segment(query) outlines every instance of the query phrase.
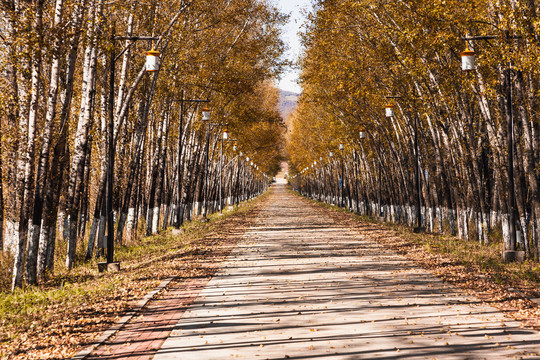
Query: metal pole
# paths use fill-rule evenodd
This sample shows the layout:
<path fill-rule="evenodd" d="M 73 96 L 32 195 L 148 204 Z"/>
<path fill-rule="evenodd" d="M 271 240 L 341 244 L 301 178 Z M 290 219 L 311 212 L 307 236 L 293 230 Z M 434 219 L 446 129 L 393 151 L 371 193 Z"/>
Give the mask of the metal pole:
<path fill-rule="evenodd" d="M 341 166 L 341 199 L 340 201 L 341 207 L 345 207 L 344 194 L 345 183 L 344 178 L 344 158 L 342 153 Z"/>
<path fill-rule="evenodd" d="M 380 159 L 377 159 L 380 161 L 378 162 L 379 168 L 379 200 L 378 198 L 379 206 L 379 215 L 382 215 L 382 165 Z"/>
<path fill-rule="evenodd" d="M 514 170 L 514 125 L 512 107 L 511 71 L 510 64 L 506 72 L 506 82 L 507 122 L 507 140 L 508 152 L 507 156 L 508 160 L 507 177 L 508 175 L 508 200 L 509 222 L 510 247 L 509 251 L 516 251 L 516 235 L 515 204 L 516 206 L 515 197 Z"/>
<path fill-rule="evenodd" d="M 327 167 L 325 164 L 324 173 L 324 197 L 325 197 L 324 201 L 327 203 L 328 203 L 329 191 L 331 184 L 330 180 L 327 173 Z"/>
<path fill-rule="evenodd" d="M 416 214 L 417 212 L 417 228 L 415 229 L 415 233 L 421 231 L 422 220 L 421 217 L 421 192 L 420 173 L 419 158 L 418 139 L 418 135 L 417 124 L 418 116 L 416 113 L 414 116 L 414 132 L 415 140 L 414 138 L 415 153 L 416 173 L 417 207 Z"/>
<path fill-rule="evenodd" d="M 331 199 L 331 203 L 333 206 L 334 202 L 334 192 L 333 175 L 332 160 L 330 159 L 329 165 L 330 169 L 329 173 L 330 179 L 329 178 L 331 193 L 330 195 Z"/>
<path fill-rule="evenodd" d="M 355 207 L 355 212 L 358 213 L 359 211 L 359 201 L 358 180 L 358 155 L 356 150 L 355 148 L 353 153 L 354 169 L 354 187 Z"/>
<path fill-rule="evenodd" d="M 114 151 L 113 147 L 114 137 L 114 89 L 115 67 L 115 58 L 114 35 L 115 31 L 113 26 L 112 31 L 110 61 L 109 88 L 109 122 L 108 126 L 109 130 L 108 143 L 108 160 L 107 183 L 107 202 L 106 206 L 107 224 L 107 263 L 112 263 L 114 258 L 114 236 L 113 205 L 113 173 Z"/>
<path fill-rule="evenodd" d="M 223 167 L 223 138 L 221 139 L 220 156 L 220 169 L 219 188 L 219 208 L 221 214 L 222 212 L 222 187 Z"/>
<path fill-rule="evenodd" d="M 240 175 L 240 156 L 238 156 L 237 159 L 237 173 L 235 185 L 234 189 L 235 191 L 235 202 L 238 207 L 240 196 L 239 189 L 240 187 L 239 185 L 240 179 L 239 180 Z"/>
<path fill-rule="evenodd" d="M 206 132 L 205 153 L 205 159 L 204 172 L 203 195 L 203 199 L 201 199 L 201 204 L 199 204 L 202 213 L 204 218 L 206 218 L 206 204 L 208 193 L 208 189 L 209 155 L 209 143 L 210 139 L 209 134 L 209 129 L 210 125 L 208 123 L 207 126 Z"/>
<path fill-rule="evenodd" d="M 319 202 L 320 201 L 321 195 L 321 189 L 320 174 L 320 170 L 319 168 L 315 168 L 316 189 L 316 198 Z"/>
<path fill-rule="evenodd" d="M 177 210 L 177 214 L 176 229 L 180 228 L 182 221 L 181 200 L 182 202 L 182 147 L 183 127 L 184 101 L 184 90 L 181 91 L 180 108 L 180 124 L 179 129 L 178 152 L 178 170 L 177 168 L 178 185 L 177 189 L 178 195 Z"/>

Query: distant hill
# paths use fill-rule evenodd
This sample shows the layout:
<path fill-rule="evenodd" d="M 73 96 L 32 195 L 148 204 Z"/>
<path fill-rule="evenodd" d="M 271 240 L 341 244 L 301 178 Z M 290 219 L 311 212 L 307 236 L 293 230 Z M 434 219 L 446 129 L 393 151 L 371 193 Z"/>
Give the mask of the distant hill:
<path fill-rule="evenodd" d="M 279 90 L 280 94 L 279 104 L 280 108 L 280 112 L 283 119 L 285 121 L 291 112 L 295 109 L 299 95 L 299 94 L 287 91 L 281 90 Z"/>

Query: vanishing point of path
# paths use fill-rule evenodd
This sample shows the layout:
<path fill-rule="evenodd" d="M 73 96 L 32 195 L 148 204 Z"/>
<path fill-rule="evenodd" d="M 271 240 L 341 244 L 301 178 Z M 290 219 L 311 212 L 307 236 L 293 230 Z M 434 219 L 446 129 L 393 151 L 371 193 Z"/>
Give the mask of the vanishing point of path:
<path fill-rule="evenodd" d="M 156 360 L 175 359 L 189 360 L 230 359 L 484 359 L 540 358 L 540 337 L 537 331 L 521 328 L 519 323 L 506 317 L 496 309 L 443 282 L 404 258 L 379 246 L 363 233 L 335 224 L 321 207 L 317 207 L 288 192 L 283 184 L 274 186 L 273 192 L 260 213 L 256 225 L 247 232 L 243 240 L 216 276 L 210 280 L 194 301 L 185 311 L 173 330 L 154 356 Z"/>

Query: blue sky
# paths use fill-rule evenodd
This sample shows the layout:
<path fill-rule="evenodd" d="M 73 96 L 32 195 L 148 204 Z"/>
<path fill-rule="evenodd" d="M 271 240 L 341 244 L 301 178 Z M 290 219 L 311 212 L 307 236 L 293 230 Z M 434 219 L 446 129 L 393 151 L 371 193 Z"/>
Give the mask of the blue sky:
<path fill-rule="evenodd" d="M 312 7 L 311 0 L 271 0 L 281 11 L 282 13 L 291 15 L 289 21 L 286 27 L 284 28 L 282 36 L 283 40 L 289 47 L 286 57 L 292 61 L 296 61 L 301 50 L 300 39 L 297 33 L 300 31 L 302 26 L 305 21 L 303 14 L 306 10 L 310 11 Z M 294 69 L 283 74 L 282 78 L 278 85 L 280 89 L 300 93 L 301 89 L 299 85 L 296 82 L 298 78 L 298 71 Z"/>

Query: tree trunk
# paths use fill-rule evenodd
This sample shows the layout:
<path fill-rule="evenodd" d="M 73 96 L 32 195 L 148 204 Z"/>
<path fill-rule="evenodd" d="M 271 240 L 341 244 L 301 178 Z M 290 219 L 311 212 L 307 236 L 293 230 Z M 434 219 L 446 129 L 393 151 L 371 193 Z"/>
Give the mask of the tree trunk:
<path fill-rule="evenodd" d="M 73 92 L 74 79 L 82 22 L 86 9 L 86 2 L 82 1 L 74 5 L 75 7 L 72 18 L 72 29 L 74 35 L 70 43 L 70 49 L 68 54 L 64 80 L 62 81 L 63 89 L 60 98 L 61 107 L 60 114 L 60 126 L 61 132 L 54 148 L 50 171 L 45 186 L 45 194 L 43 210 L 44 217 L 40 239 L 38 256 L 37 271 L 39 278 L 43 278 L 47 269 L 52 272 L 54 261 L 54 253 L 56 237 L 56 227 L 59 201 L 64 177 L 64 171 L 67 165 L 69 157 L 68 151 L 66 151 L 67 138 L 69 133 L 69 121 Z"/>
<path fill-rule="evenodd" d="M 149 195 L 146 229 L 146 235 L 148 236 L 156 232 L 157 226 L 155 216 L 158 212 L 156 194 L 159 188 L 158 181 L 160 162 L 161 158 L 160 156 L 163 144 L 163 134 L 165 133 L 166 119 L 165 115 L 162 120 L 158 122 L 158 130 L 156 138 L 156 143 L 150 170 L 152 175 L 150 180 Z"/>
<path fill-rule="evenodd" d="M 165 115 L 164 120 L 164 126 L 161 144 L 160 158 L 158 170 L 159 170 L 158 180 L 156 192 L 155 204 L 155 210 L 158 210 L 154 214 L 153 228 L 153 232 L 156 233 L 158 232 L 161 214 L 161 208 L 164 202 L 163 200 L 166 181 L 165 176 L 167 156 L 167 148 L 168 150 L 167 142 L 169 133 L 170 125 L 170 113 Z"/>
<path fill-rule="evenodd" d="M 41 233 L 42 218 L 44 202 L 44 192 L 48 174 L 49 158 L 53 128 L 53 124 L 56 113 L 60 68 L 60 54 L 62 41 L 62 37 L 59 35 L 54 38 L 49 89 L 48 89 L 45 121 L 42 142 L 38 164 L 37 175 L 37 181 L 34 196 L 34 205 L 31 236 L 28 247 L 28 253 L 26 273 L 28 284 L 35 284 L 37 281 L 37 265 L 39 246 L 39 240 Z M 63 0 L 56 0 L 55 13 L 53 26 L 55 30 L 60 26 L 63 16 Z"/>
<path fill-rule="evenodd" d="M 2 147 L 0 144 L 0 253 L 4 251 L 4 200 L 3 191 L 4 193 L 3 186 L 3 175 L 2 152 Z M 2 137 L 2 133 L 0 130 L 0 138 Z"/>
<path fill-rule="evenodd" d="M 91 160 L 92 148 L 93 136 L 89 134 L 88 143 L 88 150 L 85 156 L 83 176 L 83 181 L 79 221 L 78 237 L 83 238 L 85 234 L 86 229 L 86 225 L 88 221 L 89 192 L 90 180 Z"/>
<path fill-rule="evenodd" d="M 117 230 L 117 239 L 122 242 L 124 229 L 130 208 L 130 203 L 132 203 L 132 196 L 133 188 L 135 185 L 135 177 L 141 166 L 144 140 L 148 125 L 148 116 L 145 115 L 146 103 L 149 99 L 146 100 L 140 107 L 141 111 L 140 112 L 141 117 L 137 129 L 135 137 L 135 142 L 129 175 L 124 196 L 123 204 L 120 213 Z"/>
<path fill-rule="evenodd" d="M 16 252 L 13 274 L 12 290 L 22 286 L 22 274 L 24 263 L 24 259 L 28 236 L 28 225 L 31 214 L 33 199 L 31 195 L 34 185 L 35 140 L 36 132 L 36 122 L 38 114 L 40 91 L 40 81 L 42 60 L 41 57 L 41 46 L 34 51 L 33 58 L 30 109 L 28 119 L 28 129 L 25 159 L 24 162 L 24 188 L 21 199 L 21 206 L 19 222 L 19 240 Z M 35 27 L 36 33 L 41 34 L 42 30 L 43 0 L 36 1 Z M 31 271 L 26 273 L 29 283 L 33 285 L 36 281 L 35 264 Z M 36 248 L 31 248 L 27 257 L 33 265 L 36 261 L 37 255 Z"/>
<path fill-rule="evenodd" d="M 12 146 L 7 150 L 13 154 L 17 154 L 20 148 L 19 144 L 21 136 L 17 127 L 20 119 L 19 102 L 20 102 L 19 93 L 17 64 L 20 60 L 18 47 L 16 39 L 18 35 L 16 29 L 15 22 L 17 18 L 17 14 L 15 10 L 15 5 L 13 2 L 5 5 L 9 8 L 9 17 L 6 22 L 6 33 L 11 41 L 5 41 L 7 48 L 7 57 L 5 67 L 5 76 L 9 85 L 7 93 L 7 124 L 11 124 L 16 141 L 14 141 Z M 5 166 L 8 173 L 6 179 L 8 184 L 15 184 L 15 186 L 9 186 L 5 188 L 6 192 L 6 201 L 4 210 L 5 220 L 5 225 L 0 228 L 4 241 L 4 248 L 13 253 L 15 241 L 15 230 L 18 226 L 16 216 L 19 207 L 17 206 L 19 179 L 17 170 L 18 166 L 18 160 L 16 155 L 11 158 L 7 157 Z M 6 176 L 4 172 L 2 175 Z"/>
<path fill-rule="evenodd" d="M 66 268 L 71 269 L 74 263 L 77 243 L 78 218 L 83 187 L 84 165 L 85 157 L 88 151 L 88 135 L 92 122 L 93 98 L 95 95 L 95 78 L 97 66 L 97 33 L 103 0 L 97 0 L 98 2 L 92 4 L 92 21 L 89 22 L 89 43 L 86 49 L 83 73 L 83 86 L 81 102 L 81 107 L 75 140 L 68 190 L 67 201 L 67 208 L 69 219 L 68 240 L 68 244 L 66 260 Z"/>

